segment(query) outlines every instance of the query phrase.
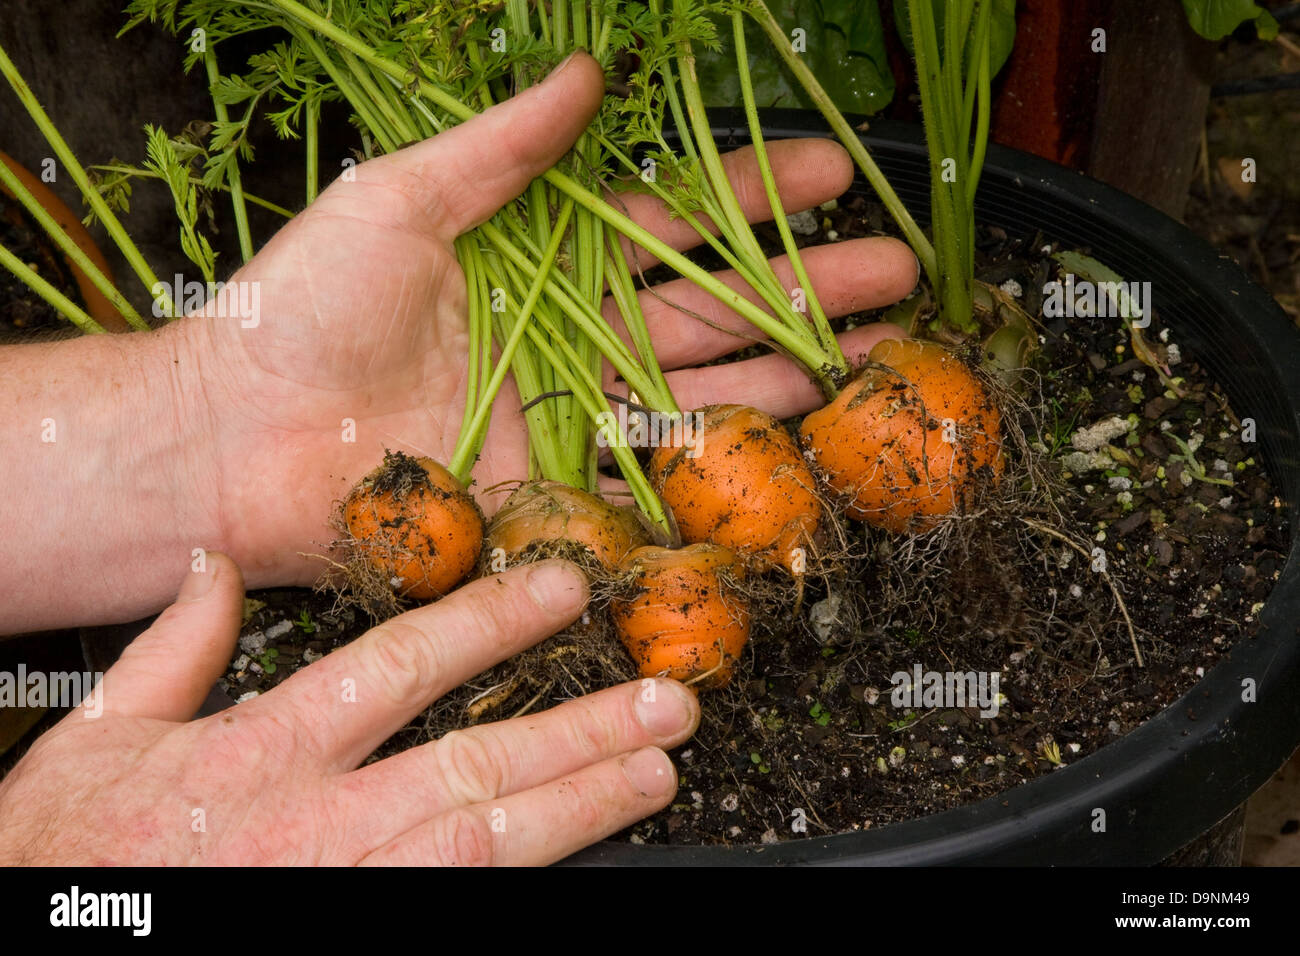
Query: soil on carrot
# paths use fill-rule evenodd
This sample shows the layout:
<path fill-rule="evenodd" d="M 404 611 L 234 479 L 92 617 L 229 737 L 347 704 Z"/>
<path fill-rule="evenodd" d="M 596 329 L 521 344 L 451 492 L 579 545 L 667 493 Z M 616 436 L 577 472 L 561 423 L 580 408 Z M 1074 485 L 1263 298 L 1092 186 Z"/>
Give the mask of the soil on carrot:
<path fill-rule="evenodd" d="M 86 307 L 66 261 L 16 200 L 0 191 L 0 243 L 76 304 Z M 56 310 L 33 292 L 8 270 L 0 269 L 0 342 L 27 341 L 54 333 L 70 331 L 70 325 Z"/>
<path fill-rule="evenodd" d="M 1000 498 L 972 516 L 921 536 L 890 535 L 852 524 L 836 573 L 809 581 L 798 613 L 754 615 L 761 623 L 729 687 L 702 696 L 704 719 L 697 736 L 673 754 L 682 783 L 674 805 L 617 837 L 635 843 L 710 844 L 771 842 L 875 827 L 979 800 L 1067 766 L 1128 732 L 1180 697 L 1238 641 L 1251 639 L 1257 615 L 1286 559 L 1284 508 L 1223 393 L 1155 315 L 1145 341 L 1174 378 L 1168 382 L 1138 357 L 1125 324 L 1114 318 L 1041 319 L 1042 289 L 1055 275 L 1048 241 L 984 231 L 978 243 L 979 275 L 1015 297 L 1042 322 L 1040 352 L 1004 422 L 1034 466 L 1009 469 Z M 520 658 L 489 671 L 437 704 L 375 752 L 376 760 L 465 724 L 532 712 L 635 675 L 597 603 L 578 626 Z M 226 682 L 233 698 L 265 690 L 299 666 L 364 632 L 370 620 L 327 595 L 298 590 L 259 593 Z M 810 242 L 883 232 L 882 210 L 860 199 L 800 217 Z M 985 698 L 957 706 L 924 696 L 928 674 L 969 674 Z M 878 321 L 880 313 L 850 317 L 850 322 Z M 901 689 L 919 674 L 914 697 Z"/>

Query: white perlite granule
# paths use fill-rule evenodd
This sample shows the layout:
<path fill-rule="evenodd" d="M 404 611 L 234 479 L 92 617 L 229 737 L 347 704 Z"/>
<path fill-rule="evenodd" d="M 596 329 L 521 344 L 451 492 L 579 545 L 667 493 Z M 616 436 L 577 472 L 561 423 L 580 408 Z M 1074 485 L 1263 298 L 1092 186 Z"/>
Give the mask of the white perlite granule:
<path fill-rule="evenodd" d="M 1071 443 L 1073 447 L 1082 452 L 1093 452 L 1132 430 L 1132 424 L 1127 420 L 1117 416 L 1113 416 L 1086 427 L 1077 429 L 1072 436 Z"/>

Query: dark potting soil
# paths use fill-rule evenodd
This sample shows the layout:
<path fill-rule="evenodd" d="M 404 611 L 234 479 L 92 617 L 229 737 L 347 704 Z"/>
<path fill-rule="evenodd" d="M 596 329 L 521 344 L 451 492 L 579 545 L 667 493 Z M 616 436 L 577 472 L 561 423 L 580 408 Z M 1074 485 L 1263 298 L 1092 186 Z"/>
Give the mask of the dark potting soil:
<path fill-rule="evenodd" d="M 76 304 L 84 308 L 85 304 L 67 262 L 16 200 L 0 192 L 0 243 Z M 71 327 L 57 310 L 34 293 L 7 269 L 0 269 L 0 342 L 39 337 L 44 333 L 66 330 Z"/>
<path fill-rule="evenodd" d="M 1007 416 L 1024 434 L 1051 489 L 1052 514 L 1026 486 L 1023 509 L 995 507 L 942 533 L 906 539 L 855 527 L 849 576 L 811 584 L 799 611 L 756 635 L 732 685 L 702 697 L 704 720 L 696 736 L 673 754 L 682 783 L 674 805 L 619 836 L 636 843 L 760 843 L 875 827 L 980 800 L 1068 765 L 1120 737 L 1180 697 L 1238 641 L 1251 639 L 1258 613 L 1286 559 L 1285 515 L 1252 442 L 1220 390 L 1156 314 L 1145 340 L 1174 378 L 1167 384 L 1134 354 L 1129 331 L 1118 318 L 1082 317 L 1042 320 L 1040 351 L 1023 385 L 1026 406 Z M 301 589 L 252 594 L 238 657 L 224 679 L 233 698 L 265 691 L 297 668 L 362 633 L 370 622 L 355 610 L 335 609 L 333 597 Z M 1032 316 L 1040 316 L 1043 286 L 1057 275 L 1047 241 L 984 231 L 979 240 L 978 273 L 1018 297 Z M 884 232 L 881 209 L 856 198 L 815 216 L 813 243 Z M 983 676 L 984 701 L 926 698 L 928 674 Z M 430 739 L 437 723 L 424 714 L 380 749 L 376 758 Z M 499 719 L 515 712 L 543 688 L 523 687 L 482 719 Z M 560 703 L 567 691 L 551 686 L 532 709 Z M 918 696 L 903 695 L 900 674 L 921 678 Z M 494 680 L 486 677 L 454 702 L 461 708 Z M 848 320 L 878 321 L 880 313 Z"/>

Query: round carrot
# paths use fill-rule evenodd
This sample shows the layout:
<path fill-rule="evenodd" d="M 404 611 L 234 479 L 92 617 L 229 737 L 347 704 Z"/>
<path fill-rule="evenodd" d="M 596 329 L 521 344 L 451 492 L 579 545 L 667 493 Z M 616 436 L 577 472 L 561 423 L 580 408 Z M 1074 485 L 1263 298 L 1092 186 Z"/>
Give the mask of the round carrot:
<path fill-rule="evenodd" d="M 996 480 L 1004 468 L 1000 437 L 1001 415 L 989 391 L 959 357 L 939 344 L 912 339 L 888 339 L 874 346 L 868 357 L 871 364 L 827 406 L 806 416 L 801 429 L 802 442 L 825 474 L 829 484 L 845 498 L 850 516 L 894 532 L 922 532 L 935 526 L 942 517 L 966 510 L 972 503 L 982 478 Z"/>
<path fill-rule="evenodd" d="M 698 409 L 693 416 L 695 424 L 681 446 L 656 448 L 647 470 L 654 488 L 671 508 L 684 542 L 708 541 L 776 563 L 796 574 L 802 573 L 810 542 L 821 521 L 821 504 L 816 493 L 816 480 L 793 438 L 772 416 L 748 406 L 718 405 Z"/>
<path fill-rule="evenodd" d="M 616 506 L 593 494 L 557 481 L 540 481 L 523 485 L 508 498 L 489 524 L 487 543 L 490 550 L 500 548 L 507 558 L 513 558 L 529 546 L 543 542 L 572 541 L 587 548 L 606 568 L 615 569 L 630 551 L 650 543 L 651 537 L 632 511 Z"/>
<path fill-rule="evenodd" d="M 740 655 L 749 638 L 750 612 L 735 583 L 744 572 L 737 553 L 714 544 L 702 543 L 677 549 L 649 546 L 633 551 L 622 565 L 632 572 L 637 592 L 634 597 L 611 601 L 611 614 L 622 641 L 645 677 L 666 676 L 706 688 L 721 687 L 730 681 Z"/>
<path fill-rule="evenodd" d="M 394 591 L 405 597 L 424 600 L 440 597 L 454 588 L 476 566 L 483 539 L 483 517 L 472 497 L 449 471 L 434 460 L 387 452 L 382 466 L 365 477 L 352 491 L 344 503 L 343 516 L 354 549 L 369 566 L 386 577 Z"/>

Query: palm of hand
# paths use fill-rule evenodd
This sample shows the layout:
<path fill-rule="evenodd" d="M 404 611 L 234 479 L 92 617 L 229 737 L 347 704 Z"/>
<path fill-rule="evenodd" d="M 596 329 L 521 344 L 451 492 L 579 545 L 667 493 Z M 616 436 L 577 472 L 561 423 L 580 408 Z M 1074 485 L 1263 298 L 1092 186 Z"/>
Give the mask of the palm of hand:
<path fill-rule="evenodd" d="M 378 464 L 382 447 L 401 448 L 447 462 L 454 450 L 463 414 L 468 347 L 465 282 L 452 245 L 439 235 L 406 227 L 408 198 L 380 175 L 359 176 L 356 182 L 338 182 L 279 234 L 234 281 L 256 281 L 259 287 L 260 313 L 256 328 L 229 321 L 213 324 L 214 332 L 232 340 L 229 397 L 250 427 L 284 435 L 299 452 L 331 463 L 333 472 L 356 477 Z M 480 488 L 527 474 L 526 432 L 516 396 L 506 384 L 475 477 Z"/>

